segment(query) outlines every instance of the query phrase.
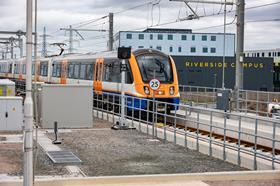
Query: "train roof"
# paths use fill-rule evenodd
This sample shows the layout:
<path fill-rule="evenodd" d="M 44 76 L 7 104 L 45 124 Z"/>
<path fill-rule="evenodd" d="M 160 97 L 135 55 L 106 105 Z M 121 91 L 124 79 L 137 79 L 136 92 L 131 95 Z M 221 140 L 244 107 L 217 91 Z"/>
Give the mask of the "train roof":
<path fill-rule="evenodd" d="M 95 53 L 79 54 L 68 54 L 59 56 L 55 56 L 44 58 L 39 58 L 40 61 L 55 60 L 61 60 L 65 59 L 72 60 L 78 59 L 83 60 L 101 58 L 117 58 L 117 51 L 106 51 L 102 52 Z M 132 51 L 132 54 L 136 56 L 144 54 L 153 53 L 160 55 L 167 56 L 169 56 L 168 55 L 158 50 L 152 49 L 139 49 Z M 21 59 L 16 59 L 0 60 L 0 64 L 2 62 L 10 62 L 14 60 L 15 61 L 22 61 L 26 59 L 27 58 L 19 58 Z M 33 60 L 34 62 L 34 59 Z"/>

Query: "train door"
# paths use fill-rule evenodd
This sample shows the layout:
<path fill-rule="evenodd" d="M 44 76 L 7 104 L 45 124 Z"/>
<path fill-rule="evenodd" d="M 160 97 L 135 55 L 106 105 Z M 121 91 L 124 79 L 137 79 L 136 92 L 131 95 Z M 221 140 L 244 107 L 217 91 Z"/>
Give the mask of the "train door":
<path fill-rule="evenodd" d="M 67 73 L 68 61 L 67 60 L 63 60 L 61 64 L 61 76 L 60 83 L 62 84 L 66 84 Z"/>
<path fill-rule="evenodd" d="M 102 83 L 103 69 L 103 65 L 104 59 L 102 58 L 98 58 L 96 61 L 95 65 L 94 78 L 94 89 L 96 92 L 100 92 L 101 94 L 102 90 Z"/>

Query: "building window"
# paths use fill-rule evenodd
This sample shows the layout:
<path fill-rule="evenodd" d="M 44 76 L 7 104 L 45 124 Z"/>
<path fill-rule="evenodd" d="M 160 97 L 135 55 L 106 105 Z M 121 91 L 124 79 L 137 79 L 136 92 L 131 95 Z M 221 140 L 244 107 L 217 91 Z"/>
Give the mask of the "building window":
<path fill-rule="evenodd" d="M 141 41 L 142 40 L 144 39 L 144 34 L 139 34 L 138 37 Z"/>
<path fill-rule="evenodd" d="M 280 52 L 278 52 L 278 57 L 280 57 Z"/>
<path fill-rule="evenodd" d="M 271 57 L 271 52 L 270 53 L 269 51 L 268 56 Z"/>
<path fill-rule="evenodd" d="M 157 46 L 156 49 L 161 51 L 162 49 L 162 47 L 161 46 Z"/>
<path fill-rule="evenodd" d="M 178 47 L 178 52 L 181 53 L 182 49 L 181 47 Z"/>
<path fill-rule="evenodd" d="M 207 36 L 206 35 L 202 35 L 202 41 L 207 41 Z"/>
<path fill-rule="evenodd" d="M 216 41 L 216 36 L 211 36 L 211 41 Z"/>
<path fill-rule="evenodd" d="M 126 34 L 126 39 L 132 39 L 132 34 Z"/>
<path fill-rule="evenodd" d="M 192 35 L 192 39 L 194 42 L 195 39 L 195 35 Z"/>
<path fill-rule="evenodd" d="M 173 35 L 168 35 L 168 40 L 173 40 Z"/>
<path fill-rule="evenodd" d="M 158 40 L 163 40 L 163 35 L 162 34 L 158 34 Z"/>
<path fill-rule="evenodd" d="M 144 48 L 144 46 L 138 46 L 138 48 Z"/>
<path fill-rule="evenodd" d="M 185 35 L 181 35 L 181 40 L 187 40 L 187 36 Z"/>
<path fill-rule="evenodd" d="M 153 40 L 153 34 L 150 34 L 150 40 Z"/>
<path fill-rule="evenodd" d="M 261 54 L 257 53 L 257 57 L 260 57 L 260 55 Z"/>
<path fill-rule="evenodd" d="M 169 48 L 169 52 L 173 52 L 173 47 L 171 45 Z"/>
<path fill-rule="evenodd" d="M 152 46 L 148 47 L 152 49 L 154 47 Z"/>
<path fill-rule="evenodd" d="M 216 53 L 216 48 L 211 48 L 210 51 L 212 53 Z M 206 47 L 206 49 L 207 49 L 207 48 Z"/>
<path fill-rule="evenodd" d="M 196 51 L 196 47 L 191 47 L 190 49 L 191 53 L 195 53 Z"/>
<path fill-rule="evenodd" d="M 265 53 L 263 51 L 262 53 L 262 57 L 265 57 Z"/>
<path fill-rule="evenodd" d="M 208 53 L 208 48 L 207 47 L 203 47 L 203 53 Z"/>

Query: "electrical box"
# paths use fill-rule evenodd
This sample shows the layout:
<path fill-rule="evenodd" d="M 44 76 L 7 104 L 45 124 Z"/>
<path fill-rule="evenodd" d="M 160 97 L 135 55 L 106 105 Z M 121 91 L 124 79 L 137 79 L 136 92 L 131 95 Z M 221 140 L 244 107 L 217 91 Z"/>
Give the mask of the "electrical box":
<path fill-rule="evenodd" d="M 22 130 L 23 126 L 23 110 L 22 105 L 23 101 L 21 97 L 0 97 L 0 131 L 18 131 Z"/>
<path fill-rule="evenodd" d="M 12 81 L 8 79 L 0 79 L 0 96 L 15 96 L 15 83 Z"/>
<path fill-rule="evenodd" d="M 59 128 L 91 128 L 93 125 L 93 118 L 92 114 L 93 104 L 93 91 L 91 85 L 71 84 L 64 85 L 54 84 L 43 84 L 38 94 L 39 98 L 39 111 L 40 121 L 42 128 L 53 128 L 56 121 Z"/>
<path fill-rule="evenodd" d="M 230 94 L 230 90 L 226 90 L 227 89 L 223 90 L 218 90 L 217 93 L 217 101 L 216 103 L 217 109 L 227 111 L 225 110 L 229 110 Z"/>

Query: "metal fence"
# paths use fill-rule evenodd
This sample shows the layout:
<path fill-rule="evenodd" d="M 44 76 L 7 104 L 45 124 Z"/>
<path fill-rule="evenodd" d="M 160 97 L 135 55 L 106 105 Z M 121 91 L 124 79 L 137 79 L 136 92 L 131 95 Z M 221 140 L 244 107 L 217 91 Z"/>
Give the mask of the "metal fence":
<path fill-rule="evenodd" d="M 230 110 L 235 111 L 242 112 L 247 114 L 250 113 L 254 114 L 258 116 L 266 116 L 266 117 L 270 116 L 269 109 L 268 111 L 269 104 L 274 103 L 278 103 L 278 99 L 280 102 L 280 92 L 272 92 L 258 91 L 244 90 L 240 90 L 238 96 L 234 95 L 234 91 L 230 89 L 226 89 L 231 91 L 230 104 Z M 180 85 L 179 88 L 181 96 L 181 102 L 184 103 L 194 102 L 195 105 L 203 105 L 206 107 L 215 108 L 217 100 L 217 92 L 223 90 L 220 88 L 204 87 L 196 86 L 192 86 Z M 236 106 L 237 102 L 239 103 L 239 107 Z"/>
<path fill-rule="evenodd" d="M 125 108 L 126 112 L 125 116 L 127 122 L 131 127 L 135 127 L 139 130 L 148 134 L 155 138 L 160 138 L 165 141 L 169 141 L 201 152 L 251 169 L 280 169 L 280 125 L 279 120 L 261 117 L 250 116 L 242 114 L 230 113 L 209 109 L 181 104 L 177 105 L 173 105 L 165 102 L 155 101 L 148 99 L 141 99 L 129 96 L 125 96 L 126 105 Z M 96 117 L 100 117 L 113 123 L 120 121 L 121 113 L 120 115 L 121 97 L 117 94 L 107 94 L 99 95 L 95 94 L 93 104 Z M 170 113 L 166 112 L 168 107 L 175 107 L 179 109 Z M 142 105 L 147 105 L 147 108 L 142 108 Z"/>

